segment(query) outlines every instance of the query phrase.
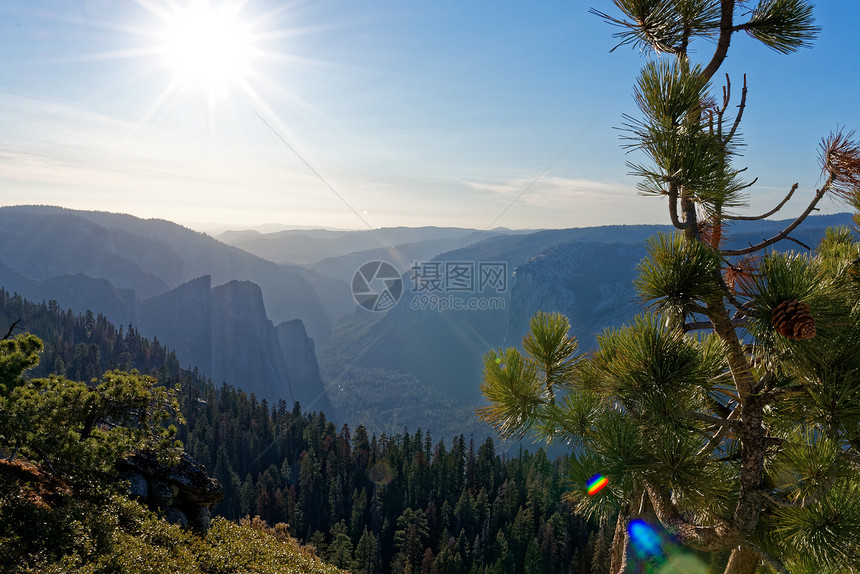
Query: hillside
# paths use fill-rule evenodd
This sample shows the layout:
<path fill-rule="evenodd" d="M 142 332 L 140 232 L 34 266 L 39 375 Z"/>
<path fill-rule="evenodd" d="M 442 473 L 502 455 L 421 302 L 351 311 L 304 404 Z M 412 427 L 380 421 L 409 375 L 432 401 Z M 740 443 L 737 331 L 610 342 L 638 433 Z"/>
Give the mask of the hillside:
<path fill-rule="evenodd" d="M 323 562 L 314 555 L 312 548 L 302 546 L 290 536 L 285 524 L 280 524 L 273 528 L 258 519 L 233 522 L 216 517 L 206 533 L 197 533 L 167 522 L 164 518 L 127 498 L 116 494 L 97 500 L 76 495 L 68 485 L 27 462 L 10 462 L 0 459 L 0 572 L 60 574 L 65 572 L 135 574 L 146 572 L 156 574 L 230 572 L 249 571 L 274 574 L 289 571 L 298 571 L 309 574 L 335 574 L 343 571 Z"/>
<path fill-rule="evenodd" d="M 48 510 L 39 500 L 55 499 L 60 488 L 36 486 L 37 496 L 12 486 L 2 492 L 18 493 L 0 499 L 0 512 L 14 513 L 15 520 L 0 521 L 0 528 L 19 529 L 20 516 L 51 522 L 44 516 L 82 521 L 74 532 L 100 538 L 85 548 L 66 522 L 57 522 L 49 540 L 34 539 L 31 545 L 15 545 L 15 557 L 43 549 L 33 571 L 51 571 L 62 556 L 79 565 L 98 559 L 122 572 L 124 562 L 151 565 L 153 571 L 198 572 L 210 560 L 229 571 L 240 563 L 252 571 L 271 572 L 253 560 L 271 560 L 278 568 L 289 562 L 294 543 L 276 544 L 286 531 L 281 527 L 270 528 L 257 521 L 241 521 L 241 517 L 258 515 L 269 524 L 290 523 L 289 534 L 313 545 L 328 562 L 360 572 L 401 572 L 408 562 L 417 571 L 425 562 L 441 572 L 490 568 L 512 572 L 530 559 L 561 573 L 589 574 L 597 540 L 593 527 L 571 509 L 561 495 L 568 487 L 565 460 L 550 461 L 542 450 L 532 454 L 520 450 L 517 458 L 497 451 L 492 438 L 477 444 L 461 434 L 434 441 L 429 431 L 408 427 L 397 433 L 376 435 L 361 427 L 337 426 L 322 413 L 303 413 L 297 404 L 290 407 L 283 401 L 270 405 L 228 385 L 217 389 L 195 371 L 180 370 L 176 358 L 159 343 L 116 328 L 101 315 L 79 314 L 5 295 L 0 298 L 0 325 L 15 317 L 45 337 L 42 362 L 31 374 L 50 374 L 52 362 L 68 376 L 90 378 L 116 366 L 153 374 L 162 384 L 179 387 L 179 403 L 185 420 L 176 433 L 186 449 L 224 485 L 224 499 L 214 510 L 216 515 L 240 524 L 216 518 L 203 541 L 175 526 L 170 526 L 136 504 L 114 497 L 99 506 L 79 506 L 73 497 L 55 503 L 73 505 L 62 511 Z M 94 528 L 104 520 L 111 520 L 109 532 L 90 530 L 90 519 Z M 65 368 L 61 357 L 69 350 L 76 351 L 72 364 Z"/>

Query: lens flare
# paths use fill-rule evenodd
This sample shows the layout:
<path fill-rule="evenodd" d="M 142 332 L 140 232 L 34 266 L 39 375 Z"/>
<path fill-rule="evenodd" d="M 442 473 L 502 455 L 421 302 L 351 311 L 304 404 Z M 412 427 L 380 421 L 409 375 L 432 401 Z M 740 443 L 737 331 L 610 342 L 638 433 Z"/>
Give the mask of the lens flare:
<path fill-rule="evenodd" d="M 368 476 L 371 481 L 381 486 L 389 484 L 393 478 L 393 473 L 386 461 L 380 461 L 368 469 Z"/>
<path fill-rule="evenodd" d="M 662 555 L 661 544 L 659 536 L 652 527 L 642 520 L 637 519 L 631 521 L 628 528 L 628 532 L 632 543 L 637 551 L 641 554 L 652 556 L 658 556 Z"/>
<path fill-rule="evenodd" d="M 590 478 L 587 484 L 587 493 L 590 495 L 594 495 L 605 487 L 608 483 L 608 478 L 600 474 L 596 474 Z"/>

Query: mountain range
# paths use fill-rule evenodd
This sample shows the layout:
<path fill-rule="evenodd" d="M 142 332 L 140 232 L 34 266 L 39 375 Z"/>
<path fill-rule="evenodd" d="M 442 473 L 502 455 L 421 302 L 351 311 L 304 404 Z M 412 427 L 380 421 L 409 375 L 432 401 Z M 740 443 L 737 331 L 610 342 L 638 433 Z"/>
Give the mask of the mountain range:
<path fill-rule="evenodd" d="M 195 366 L 216 382 L 223 381 L 271 401 L 284 398 L 351 424 L 362 423 L 377 432 L 400 432 L 404 426 L 431 428 L 438 433 L 489 433 L 474 417 L 474 407 L 480 404 L 481 357 L 491 348 L 519 345 L 535 310 L 565 312 L 584 352 L 594 347 L 596 335 L 608 326 L 619 326 L 642 309 L 631 288 L 636 266 L 645 255 L 646 238 L 669 227 L 644 225 L 525 231 L 442 228 L 396 228 L 360 231 L 290 230 L 264 234 L 254 231 L 228 231 L 215 238 L 164 220 L 144 220 L 127 215 L 39 206 L 0 207 L 0 286 L 34 300 L 55 300 L 63 308 L 101 313 L 117 324 L 131 324 L 175 350 L 183 366 Z M 398 302 L 386 312 L 372 312 L 358 306 L 351 292 L 354 275 L 364 263 L 385 260 L 400 273 Z M 791 237 L 774 248 L 795 249 L 815 245 L 828 226 L 852 224 L 849 214 L 810 217 Z M 785 221 L 738 222 L 725 230 L 729 247 L 756 243 L 784 229 Z M 381 292 L 394 287 L 394 279 L 377 279 L 367 284 Z"/>

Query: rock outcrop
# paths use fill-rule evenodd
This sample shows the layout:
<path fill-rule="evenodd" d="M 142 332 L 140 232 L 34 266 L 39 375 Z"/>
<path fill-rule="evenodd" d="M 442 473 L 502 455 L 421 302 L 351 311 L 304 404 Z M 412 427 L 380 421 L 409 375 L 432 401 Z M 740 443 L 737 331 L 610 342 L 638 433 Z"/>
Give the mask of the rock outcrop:
<path fill-rule="evenodd" d="M 303 322 L 299 319 L 281 323 L 276 328 L 278 340 L 283 354 L 294 400 L 299 402 L 305 411 L 321 411 L 325 413 L 333 413 L 321 376 L 313 339 L 308 337 Z"/>
<path fill-rule="evenodd" d="M 164 465 L 153 455 L 146 453 L 136 453 L 118 465 L 121 478 L 129 482 L 129 493 L 152 508 L 161 511 L 168 521 L 196 528 L 204 531 L 208 529 L 211 510 L 223 499 L 224 493 L 219 481 L 208 476 L 204 467 L 184 452 L 177 465 Z"/>

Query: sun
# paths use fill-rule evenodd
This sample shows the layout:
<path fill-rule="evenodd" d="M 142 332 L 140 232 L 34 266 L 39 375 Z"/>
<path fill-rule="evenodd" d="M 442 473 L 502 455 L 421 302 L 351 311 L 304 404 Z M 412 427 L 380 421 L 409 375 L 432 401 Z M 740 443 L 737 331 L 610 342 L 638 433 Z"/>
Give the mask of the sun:
<path fill-rule="evenodd" d="M 158 51 L 168 69 L 173 72 L 173 88 L 205 90 L 209 95 L 218 94 L 244 83 L 253 72 L 253 65 L 262 53 L 257 46 L 259 39 L 248 22 L 243 20 L 241 10 L 245 3 L 224 1 L 216 6 L 206 0 L 192 0 L 184 5 L 172 4 L 172 10 L 163 16 L 165 26 L 158 37 Z"/>

